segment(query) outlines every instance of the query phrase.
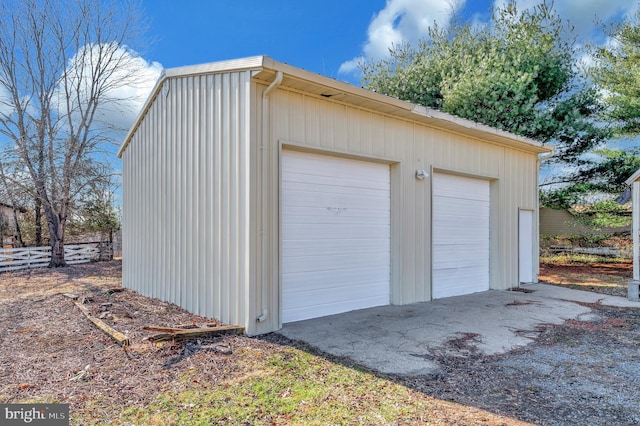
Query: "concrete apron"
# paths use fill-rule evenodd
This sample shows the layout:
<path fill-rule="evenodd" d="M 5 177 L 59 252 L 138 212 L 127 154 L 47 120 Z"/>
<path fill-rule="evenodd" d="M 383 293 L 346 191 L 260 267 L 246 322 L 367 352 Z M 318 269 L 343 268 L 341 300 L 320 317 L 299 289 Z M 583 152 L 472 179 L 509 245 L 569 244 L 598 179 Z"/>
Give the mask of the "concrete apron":
<path fill-rule="evenodd" d="M 392 305 L 366 309 L 314 319 L 285 324 L 279 333 L 291 339 L 303 341 L 329 354 L 347 357 L 368 368 L 384 373 L 404 375 L 423 375 L 438 372 L 437 363 L 431 360 L 433 356 L 444 353 L 456 356 L 472 356 L 475 350 L 487 355 L 501 354 L 532 343 L 539 333 L 539 326 L 545 324 L 560 324 L 569 319 L 591 321 L 599 318 L 591 309 L 574 302 L 599 303 L 615 306 L 640 308 L 640 303 L 617 297 L 541 284 L 524 286 L 533 293 L 513 291 L 491 291 L 402 306 Z"/>

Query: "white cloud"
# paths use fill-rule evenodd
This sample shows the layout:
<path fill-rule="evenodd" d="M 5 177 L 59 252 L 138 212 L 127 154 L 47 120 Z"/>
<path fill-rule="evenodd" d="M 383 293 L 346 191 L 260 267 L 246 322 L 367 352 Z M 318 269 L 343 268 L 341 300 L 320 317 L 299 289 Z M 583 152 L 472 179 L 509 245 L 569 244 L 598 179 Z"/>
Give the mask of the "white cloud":
<path fill-rule="evenodd" d="M 596 21 L 607 23 L 612 19 L 622 16 L 629 16 L 638 10 L 639 5 L 637 0 L 565 0 L 553 2 L 554 8 L 562 19 L 567 20 L 574 26 L 575 32 L 581 42 L 590 41 L 593 35 L 599 31 Z M 541 0 L 517 0 L 516 3 L 519 9 L 527 9 L 541 3 Z M 496 0 L 493 7 L 503 7 L 507 2 L 507 0 Z"/>
<path fill-rule="evenodd" d="M 162 66 L 156 62 L 150 63 L 125 48 L 113 45 L 88 45 L 74 56 L 66 70 L 67 80 L 76 87 L 80 83 L 80 98 L 71 97 L 72 103 L 71 107 L 75 111 L 88 103 L 90 93 L 98 87 L 102 88 L 103 92 L 100 96 L 98 108 L 96 112 L 96 124 L 106 127 L 111 131 L 124 131 L 130 128 L 162 71 Z M 66 111 L 66 97 L 61 86 L 56 96 L 62 113 Z M 99 70 L 103 82 L 97 85 L 91 81 L 95 73 Z M 104 58 L 111 58 L 106 64 Z M 102 64 L 96 62 L 101 58 Z"/>
<path fill-rule="evenodd" d="M 103 105 L 99 113 L 100 121 L 108 123 L 116 128 L 127 130 L 131 127 L 163 70 L 162 66 L 157 62 L 148 62 L 141 57 L 131 58 L 128 71 L 116 71 L 112 77 L 114 79 L 128 79 L 126 84 L 116 85 L 107 93 L 107 97 L 111 102 Z"/>
<path fill-rule="evenodd" d="M 6 89 L 6 88 L 1 85 L 0 86 L 0 114 L 8 114 L 13 110 L 12 103 L 10 100 L 9 92 Z"/>
<path fill-rule="evenodd" d="M 373 60 L 383 58 L 388 54 L 389 48 L 405 41 L 413 43 L 425 35 L 429 26 L 436 22 L 441 25 L 447 22 L 453 13 L 463 5 L 466 0 L 387 0 L 386 6 L 373 17 L 367 32 L 367 39 L 360 56 L 345 62 L 340 66 L 339 73 L 349 73 L 354 72 L 360 59 Z"/>

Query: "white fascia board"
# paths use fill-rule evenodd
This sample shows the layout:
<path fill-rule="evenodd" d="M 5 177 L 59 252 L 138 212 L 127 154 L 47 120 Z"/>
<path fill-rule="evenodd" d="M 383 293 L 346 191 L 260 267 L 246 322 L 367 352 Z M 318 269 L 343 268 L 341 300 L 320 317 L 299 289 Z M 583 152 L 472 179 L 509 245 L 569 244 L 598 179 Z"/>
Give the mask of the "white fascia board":
<path fill-rule="evenodd" d="M 628 178 L 625 182 L 628 186 L 630 186 L 636 181 L 639 179 L 640 179 L 640 169 L 638 169 L 635 173 Z"/>

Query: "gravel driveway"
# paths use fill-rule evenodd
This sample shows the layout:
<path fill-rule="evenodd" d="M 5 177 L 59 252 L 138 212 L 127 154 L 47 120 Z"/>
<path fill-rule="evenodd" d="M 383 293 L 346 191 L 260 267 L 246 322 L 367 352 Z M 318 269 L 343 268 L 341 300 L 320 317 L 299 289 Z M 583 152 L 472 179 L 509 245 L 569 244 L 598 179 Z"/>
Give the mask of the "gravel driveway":
<path fill-rule="evenodd" d="M 595 321 L 568 321 L 561 325 L 546 326 L 535 343 L 513 352 L 495 356 L 484 356 L 478 353 L 470 342 L 460 339 L 450 341 L 451 349 L 458 349 L 467 356 L 451 356 L 452 350 L 434 359 L 441 367 L 441 371 L 431 376 L 395 377 L 397 381 L 435 397 L 481 408 L 500 414 L 541 425 L 640 425 L 640 310 L 589 305 L 600 318 Z"/>

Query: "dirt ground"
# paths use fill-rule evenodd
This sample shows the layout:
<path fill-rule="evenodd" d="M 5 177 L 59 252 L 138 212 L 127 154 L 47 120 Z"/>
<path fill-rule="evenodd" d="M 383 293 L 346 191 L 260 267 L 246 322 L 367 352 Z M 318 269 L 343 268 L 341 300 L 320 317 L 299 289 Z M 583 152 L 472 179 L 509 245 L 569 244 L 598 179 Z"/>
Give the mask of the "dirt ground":
<path fill-rule="evenodd" d="M 0 401 L 7 403 L 42 399 L 69 403 L 71 413 L 83 412 L 96 419 L 115 418 L 122 407 L 146 403 L 150 397 L 161 391 L 187 368 L 205 356 L 206 368 L 201 371 L 204 380 L 214 380 L 221 370 L 234 369 L 225 353 L 233 350 L 234 340 L 220 338 L 220 354 L 201 353 L 183 363 L 180 368 L 165 368 L 180 360 L 182 345 L 158 347 L 143 340 L 155 333 L 142 330 L 146 325 L 165 326 L 210 322 L 205 319 L 191 314 L 174 305 L 143 297 L 129 290 L 110 293 L 108 289 L 119 289 L 121 285 L 121 261 L 88 264 L 54 270 L 45 268 L 0 274 Z M 64 295 L 68 291 L 89 299 L 85 305 L 94 315 L 103 317 L 103 321 L 127 335 L 132 342 L 127 352 L 88 321 L 76 306 Z"/>
<path fill-rule="evenodd" d="M 541 263 L 539 277 L 540 282 L 563 286 L 569 288 L 584 290 L 605 294 L 627 297 L 627 283 L 632 279 L 633 269 L 632 262 L 629 260 L 612 263 L 587 263 L 565 262 Z"/>
<path fill-rule="evenodd" d="M 234 354 L 250 346 L 266 353 L 278 351 L 283 345 L 315 352 L 301 343 L 290 341 L 276 334 L 255 338 L 227 336 L 201 342 L 208 350 L 193 350 L 193 346 L 177 343 L 157 347 L 145 340 L 154 333 L 141 329 L 145 325 L 168 326 L 209 323 L 207 319 L 190 314 L 174 305 L 143 297 L 130 290 L 109 292 L 121 285 L 120 262 L 105 262 L 55 270 L 43 269 L 0 274 L 0 402 L 55 401 L 69 403 L 71 412 L 100 423 L 118 423 L 118 414 L 127 406 L 145 406 L 157 394 L 175 386 L 185 386 L 184 375 L 186 371 L 198 370 L 197 380 L 214 385 L 230 375 L 239 373 Z M 640 424 L 640 407 L 637 403 L 637 391 L 640 387 L 640 309 L 617 309 L 591 305 L 599 320 L 591 322 L 569 321 L 563 325 L 545 327 L 537 342 L 521 350 L 496 357 L 483 356 L 474 352 L 463 338 L 448 343 L 459 352 L 458 356 L 433 354 L 442 371 L 432 376 L 406 377 L 386 377 L 433 398 L 454 402 L 509 418 L 544 425 L 627 425 Z M 590 270 L 583 265 L 578 269 L 543 268 L 543 279 L 562 281 L 561 285 L 577 285 L 603 292 L 613 291 L 618 273 L 630 273 L 627 266 L 595 265 Z M 132 345 L 125 351 L 89 322 L 64 294 L 70 291 L 87 298 L 85 305 L 91 312 L 131 338 Z M 453 412 L 445 413 L 442 424 L 473 424 Z"/>

